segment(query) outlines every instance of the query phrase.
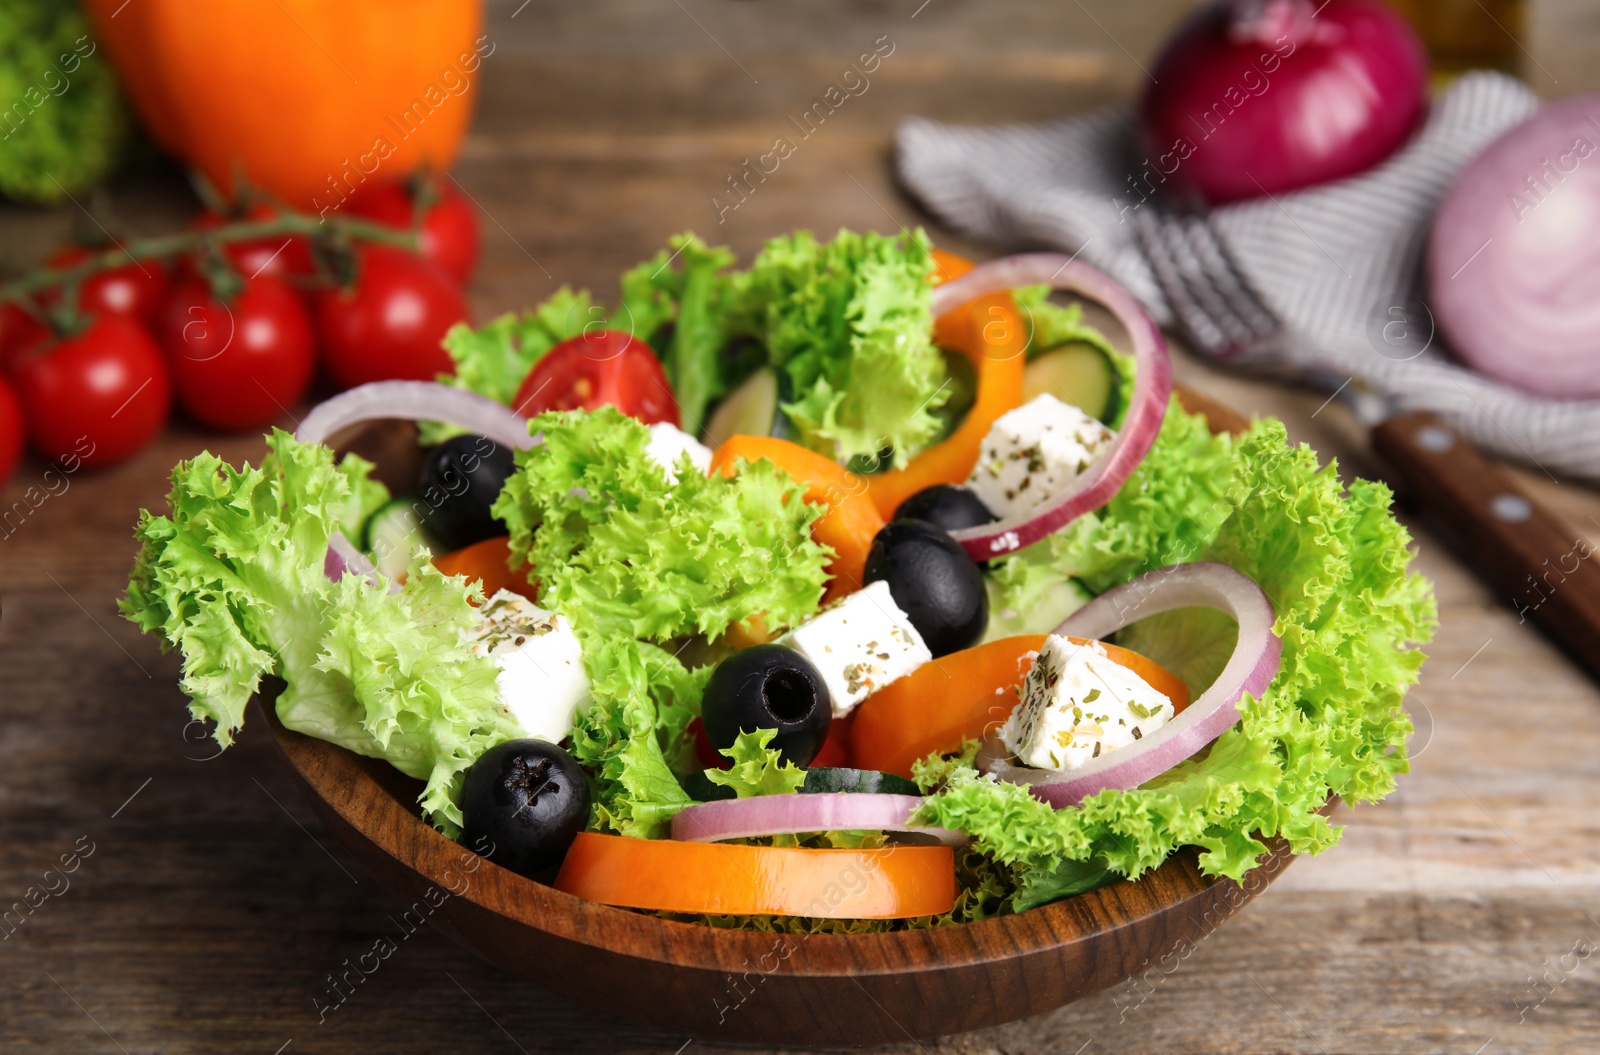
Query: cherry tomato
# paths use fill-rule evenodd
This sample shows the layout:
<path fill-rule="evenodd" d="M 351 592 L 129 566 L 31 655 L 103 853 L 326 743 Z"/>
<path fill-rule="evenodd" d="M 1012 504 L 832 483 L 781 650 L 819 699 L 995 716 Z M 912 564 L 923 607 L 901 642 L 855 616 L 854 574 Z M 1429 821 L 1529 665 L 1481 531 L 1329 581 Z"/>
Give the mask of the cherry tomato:
<path fill-rule="evenodd" d="M 467 320 L 467 306 L 459 289 L 441 269 L 419 257 L 386 247 L 370 246 L 362 250 L 356 282 L 351 289 L 319 290 L 315 295 L 315 319 L 330 374 L 342 388 L 387 379 L 433 380 L 437 374 L 454 372 L 454 363 L 439 343 L 451 325 Z"/>
<path fill-rule="evenodd" d="M 649 346 L 621 330 L 592 330 L 558 343 L 540 359 L 523 381 L 511 406 L 529 419 L 550 410 L 592 409 L 608 404 L 645 423 L 679 423 L 679 408 L 660 362 Z"/>
<path fill-rule="evenodd" d="M 12 388 L 4 379 L 0 379 L 0 490 L 2 492 L 20 457 L 25 433 L 22 406 Z"/>
<path fill-rule="evenodd" d="M 260 275 L 283 279 L 312 276 L 315 269 L 308 240 L 302 236 L 281 234 L 256 240 L 228 243 L 223 250 L 224 254 L 245 279 Z M 243 217 L 224 218 L 209 210 L 203 210 L 191 225 L 197 230 L 211 230 L 229 223 L 252 221 L 268 221 L 277 217 L 277 211 L 267 205 L 257 205 L 250 208 Z M 193 264 L 185 261 L 182 271 L 185 276 L 194 276 Z"/>
<path fill-rule="evenodd" d="M 459 283 L 465 283 L 471 275 L 479 254 L 480 234 L 474 206 L 448 182 L 437 186 L 437 198 L 424 215 L 419 229 L 420 255 L 436 264 Z M 353 215 L 396 228 L 411 229 L 415 215 L 415 200 L 409 188 L 402 182 L 387 181 L 365 184 L 351 195 L 345 206 Z"/>
<path fill-rule="evenodd" d="M 169 280 L 166 269 L 160 261 L 149 259 L 134 261 L 130 259 L 125 265 L 94 274 L 82 280 L 77 301 L 78 310 L 85 315 L 114 314 L 123 315 L 147 323 L 154 318 L 168 290 Z M 95 253 L 79 247 L 67 247 L 51 255 L 46 262 L 51 267 L 67 267 L 82 261 Z M 53 288 L 40 297 L 42 303 L 52 305 L 60 301 L 62 291 Z"/>
<path fill-rule="evenodd" d="M 157 344 L 142 324 L 119 315 L 109 314 L 98 316 L 82 334 L 42 344 L 19 365 L 15 382 L 27 412 L 31 442 L 42 457 L 95 467 L 109 466 L 136 454 L 163 428 L 171 403 L 171 374 Z"/>
<path fill-rule="evenodd" d="M 217 299 L 203 280 L 192 278 L 180 281 L 166 305 L 155 332 L 170 362 L 179 403 L 192 418 L 211 427 L 233 430 L 257 428 L 282 418 L 308 388 L 316 365 L 312 323 L 299 295 L 283 281 L 263 274 L 247 281 L 242 291 L 228 304 Z"/>
<path fill-rule="evenodd" d="M 17 303 L 8 301 L 0 304 L 0 372 L 8 374 L 13 370 L 15 364 L 29 349 L 50 336 L 50 329 Z"/>

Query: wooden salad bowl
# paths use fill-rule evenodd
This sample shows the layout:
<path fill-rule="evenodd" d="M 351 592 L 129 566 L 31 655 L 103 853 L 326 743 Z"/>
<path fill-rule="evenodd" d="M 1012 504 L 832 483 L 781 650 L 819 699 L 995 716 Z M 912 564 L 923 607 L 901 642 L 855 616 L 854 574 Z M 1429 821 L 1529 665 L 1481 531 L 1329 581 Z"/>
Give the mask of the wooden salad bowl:
<path fill-rule="evenodd" d="M 447 839 L 422 820 L 415 802 L 421 786 L 387 764 L 285 729 L 265 702 L 266 723 L 324 823 L 379 882 L 474 953 L 507 971 L 585 1003 L 596 993 L 628 992 L 630 999 L 603 1009 L 698 1037 L 752 1040 L 776 1044 L 869 1045 L 958 1033 L 1035 1015 L 1155 970 L 1206 935 L 1270 882 L 1293 858 L 1281 842 L 1242 883 L 1203 877 L 1190 847 L 1136 881 L 1122 881 L 1029 911 L 973 923 L 887 933 L 797 936 L 719 929 L 669 920 L 584 900 L 501 868 Z M 1184 406 L 1206 414 L 1215 431 L 1238 431 L 1245 424 L 1238 414 L 1184 391 Z"/>

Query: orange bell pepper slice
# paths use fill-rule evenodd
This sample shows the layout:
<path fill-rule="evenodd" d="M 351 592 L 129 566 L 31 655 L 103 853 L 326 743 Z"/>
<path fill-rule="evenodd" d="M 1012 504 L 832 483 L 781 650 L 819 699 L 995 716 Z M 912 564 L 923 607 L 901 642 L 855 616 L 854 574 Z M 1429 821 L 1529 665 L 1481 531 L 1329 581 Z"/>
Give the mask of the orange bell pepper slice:
<path fill-rule="evenodd" d="M 935 343 L 964 355 L 975 366 L 977 391 L 974 404 L 957 429 L 943 440 L 919 453 L 903 468 L 866 476 L 870 497 L 886 521 L 906 498 L 933 485 L 965 483 L 978 461 L 981 444 L 996 419 L 1022 403 L 1027 327 L 1012 297 L 1007 292 L 983 296 L 942 315 L 935 321 Z M 933 254 L 941 281 L 949 281 L 970 271 L 974 265 L 964 258 L 936 249 Z"/>
<path fill-rule="evenodd" d="M 468 580 L 482 582 L 485 598 L 490 597 L 503 588 L 538 603 L 538 586 L 530 581 L 531 564 L 525 564 L 519 569 L 512 569 L 508 536 L 487 539 L 433 559 L 434 566 L 447 575 L 464 575 Z"/>
<path fill-rule="evenodd" d="M 811 526 L 812 539 L 833 549 L 835 556 L 827 569 L 832 578 L 823 597 L 823 604 L 862 587 L 865 562 L 873 540 L 886 522 L 867 495 L 865 480 L 825 456 L 790 441 L 772 437 L 737 435 L 728 439 L 713 455 L 711 471 L 733 476 L 738 458 L 750 463 L 766 458 L 806 486 L 805 501 L 825 505 L 828 510 Z"/>
<path fill-rule="evenodd" d="M 911 777 L 911 764 L 931 754 L 957 751 L 966 739 L 980 737 L 1005 721 L 1018 702 L 1017 687 L 1032 667 L 1032 657 L 1043 645 L 1046 635 L 1021 635 L 990 642 L 933 660 L 869 696 L 854 713 L 850 752 L 857 766 Z M 1176 712 L 1188 706 L 1188 689 L 1180 679 L 1146 657 L 1111 644 L 1100 642 L 1113 661 L 1131 670 L 1172 701 Z M 1088 643 L 1082 639 L 1068 638 L 1076 644 Z"/>
<path fill-rule="evenodd" d="M 899 918 L 945 914 L 953 909 L 957 891 L 951 847 L 899 845 L 867 850 L 794 848 L 640 839 L 584 831 L 576 837 L 554 882 L 556 889 L 596 902 L 641 909 L 715 915 L 794 915 L 844 919 Z"/>

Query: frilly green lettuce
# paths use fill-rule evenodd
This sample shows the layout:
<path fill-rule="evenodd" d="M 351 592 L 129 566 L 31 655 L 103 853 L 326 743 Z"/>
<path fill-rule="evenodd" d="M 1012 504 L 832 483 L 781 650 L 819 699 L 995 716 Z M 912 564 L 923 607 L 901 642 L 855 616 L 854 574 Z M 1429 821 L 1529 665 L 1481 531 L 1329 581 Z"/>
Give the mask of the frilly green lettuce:
<path fill-rule="evenodd" d="M 769 728 L 749 732 L 741 730 L 731 747 L 722 752 L 733 764 L 726 770 L 710 769 L 705 771 L 706 777 L 714 784 L 732 788 L 738 797 L 796 793 L 807 778 L 804 769 L 784 760 L 778 750 L 770 746 L 778 730 Z"/>
<path fill-rule="evenodd" d="M 125 616 L 183 653 L 183 687 L 195 719 L 214 721 L 216 742 L 226 748 L 244 720 L 245 707 L 265 676 L 276 675 L 286 683 L 274 706 L 285 726 L 388 762 L 427 784 L 420 800 L 432 823 L 451 836 L 459 832 L 458 776 L 486 748 L 520 733 L 498 698 L 494 661 L 472 655 L 461 636 L 478 622 L 470 601 L 482 592 L 437 572 L 422 553 L 413 561 L 405 585 L 394 594 L 349 575 L 334 583 L 323 572 L 329 537 L 336 531 L 351 532 L 387 495 L 368 475 L 371 465 L 353 457 L 336 464 L 329 450 L 275 430 L 260 468 L 235 469 L 206 452 L 175 467 L 168 516 L 143 513 L 136 532 L 142 546 L 121 609 Z"/>

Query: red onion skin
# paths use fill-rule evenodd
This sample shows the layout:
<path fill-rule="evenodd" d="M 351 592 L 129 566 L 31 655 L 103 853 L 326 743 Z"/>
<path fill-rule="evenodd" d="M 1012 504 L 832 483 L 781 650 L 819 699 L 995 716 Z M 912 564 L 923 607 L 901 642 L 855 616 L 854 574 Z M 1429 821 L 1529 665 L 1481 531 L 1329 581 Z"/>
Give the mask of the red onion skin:
<path fill-rule="evenodd" d="M 1215 205 L 1296 190 L 1359 173 L 1388 157 L 1415 129 L 1426 103 L 1427 59 L 1419 39 L 1398 15 L 1376 0 L 1330 0 L 1318 11 L 1312 0 L 1224 0 L 1202 9 L 1181 25 L 1156 62 L 1140 106 L 1144 160 L 1129 181 L 1136 205 L 1157 188 L 1180 194 L 1190 192 Z"/>
<path fill-rule="evenodd" d="M 1559 399 L 1600 398 L 1600 155 L 1600 92 L 1557 99 L 1491 144 L 1459 175 L 1436 212 L 1428 249 L 1429 302 L 1439 329 L 1456 356 L 1480 372 L 1534 394 Z"/>
<path fill-rule="evenodd" d="M 771 835 L 837 830 L 876 830 L 917 833 L 932 837 L 950 846 L 966 843 L 965 836 L 946 828 L 910 826 L 909 818 L 924 801 L 920 796 L 873 793 L 796 794 L 792 795 L 771 795 L 712 801 L 686 806 L 674 816 L 671 827 L 672 837 L 680 841 L 715 841 Z"/>

